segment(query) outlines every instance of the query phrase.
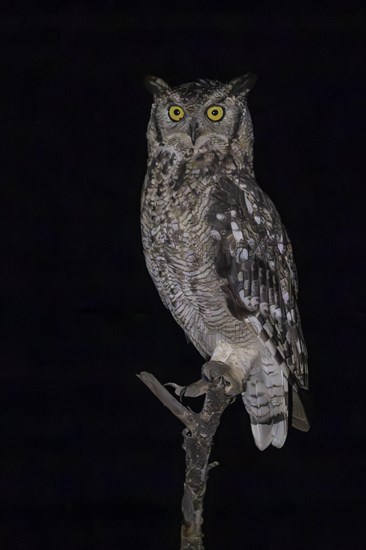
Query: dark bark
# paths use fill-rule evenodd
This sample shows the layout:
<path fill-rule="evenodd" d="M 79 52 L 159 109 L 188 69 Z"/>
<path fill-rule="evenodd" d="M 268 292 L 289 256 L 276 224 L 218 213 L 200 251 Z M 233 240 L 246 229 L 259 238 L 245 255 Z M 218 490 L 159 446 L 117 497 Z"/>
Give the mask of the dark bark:
<path fill-rule="evenodd" d="M 183 432 L 184 440 L 183 447 L 186 453 L 186 468 L 182 506 L 183 519 L 181 531 L 181 550 L 204 550 L 202 533 L 203 513 L 203 504 L 209 470 L 219 463 L 208 463 L 215 432 L 219 424 L 222 413 L 230 403 L 232 398 L 225 393 L 225 387 L 222 378 L 216 378 L 208 385 L 204 404 L 200 413 L 195 413 L 189 410 L 165 389 L 152 374 L 143 371 L 139 377 L 159 399 L 176 416 L 187 426 Z"/>

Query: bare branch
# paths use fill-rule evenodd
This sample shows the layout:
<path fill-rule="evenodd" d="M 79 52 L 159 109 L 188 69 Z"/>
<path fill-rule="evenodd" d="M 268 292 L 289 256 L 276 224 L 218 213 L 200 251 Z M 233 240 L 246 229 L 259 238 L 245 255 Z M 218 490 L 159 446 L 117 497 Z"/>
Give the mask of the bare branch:
<path fill-rule="evenodd" d="M 202 533 L 203 513 L 203 503 L 209 471 L 219 463 L 208 463 L 214 436 L 222 414 L 233 399 L 225 393 L 225 385 L 223 380 L 220 376 L 207 384 L 207 391 L 203 407 L 199 414 L 193 413 L 173 397 L 151 373 L 143 372 L 138 376 L 170 411 L 181 420 L 187 427 L 183 432 L 184 441 L 183 446 L 186 453 L 186 471 L 182 504 L 183 521 L 181 531 L 181 550 L 204 550 Z"/>

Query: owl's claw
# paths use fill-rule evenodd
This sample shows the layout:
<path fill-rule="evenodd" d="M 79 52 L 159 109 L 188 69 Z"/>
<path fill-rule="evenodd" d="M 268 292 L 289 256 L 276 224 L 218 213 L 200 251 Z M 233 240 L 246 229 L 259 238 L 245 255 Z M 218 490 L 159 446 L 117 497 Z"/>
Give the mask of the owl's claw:
<path fill-rule="evenodd" d="M 187 386 L 181 386 L 175 383 L 171 383 L 173 382 L 169 383 L 165 383 L 164 385 L 165 387 L 167 386 L 172 387 L 174 388 L 174 392 L 179 398 L 181 402 L 184 395 L 186 387 Z"/>
<path fill-rule="evenodd" d="M 226 395 L 234 397 L 243 391 L 243 386 L 241 382 L 236 378 L 232 375 L 232 370 L 230 366 L 225 363 L 218 361 L 209 361 L 202 366 L 202 379 L 208 382 L 212 382 L 214 379 L 221 378 L 222 381 L 225 388 L 225 393 Z"/>
<path fill-rule="evenodd" d="M 187 386 L 180 386 L 174 383 L 167 383 L 163 385 L 170 386 L 174 388 L 175 393 L 181 400 L 185 397 L 198 397 L 205 394 L 207 390 L 209 383 L 202 379 Z"/>
<path fill-rule="evenodd" d="M 235 399 L 235 396 L 242 392 L 243 390 L 242 384 L 232 375 L 232 369 L 225 363 L 217 361 L 209 361 L 202 366 L 202 378 L 199 380 L 187 386 L 181 386 L 175 383 L 167 383 L 163 386 L 169 386 L 174 388 L 174 392 L 179 398 L 181 402 L 184 397 L 189 397 L 193 398 L 198 397 L 206 393 L 211 382 L 219 378 L 220 378 L 225 389 L 225 394 Z"/>

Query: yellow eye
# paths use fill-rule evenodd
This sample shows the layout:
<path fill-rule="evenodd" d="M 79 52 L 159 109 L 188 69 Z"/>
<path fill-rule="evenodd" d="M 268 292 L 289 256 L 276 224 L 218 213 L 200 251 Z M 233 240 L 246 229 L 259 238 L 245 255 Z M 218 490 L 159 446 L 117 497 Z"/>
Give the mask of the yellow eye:
<path fill-rule="evenodd" d="M 217 122 L 215 121 L 220 121 L 224 116 L 225 112 L 222 106 L 214 105 L 210 107 L 209 107 L 206 112 L 208 118 L 212 121 Z"/>
<path fill-rule="evenodd" d="M 170 105 L 168 112 L 169 116 L 173 121 L 177 122 L 184 118 L 185 114 L 183 108 L 177 105 L 172 105 L 171 107 Z"/>

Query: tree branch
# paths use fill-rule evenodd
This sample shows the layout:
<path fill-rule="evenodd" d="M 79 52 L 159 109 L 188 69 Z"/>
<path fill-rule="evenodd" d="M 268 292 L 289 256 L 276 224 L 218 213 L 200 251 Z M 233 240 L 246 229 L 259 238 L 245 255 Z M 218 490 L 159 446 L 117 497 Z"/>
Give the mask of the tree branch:
<path fill-rule="evenodd" d="M 207 391 L 203 407 L 199 414 L 193 412 L 188 409 L 166 390 L 152 374 L 143 371 L 138 376 L 165 406 L 187 426 L 183 431 L 184 441 L 183 445 L 186 455 L 186 468 L 182 506 L 183 519 L 181 531 L 181 550 L 204 550 L 202 529 L 203 517 L 203 503 L 209 470 L 218 465 L 217 462 L 209 464 L 209 458 L 214 435 L 220 422 L 221 416 L 225 409 L 233 399 L 225 393 L 225 384 L 221 377 L 215 378 L 207 387 Z"/>

